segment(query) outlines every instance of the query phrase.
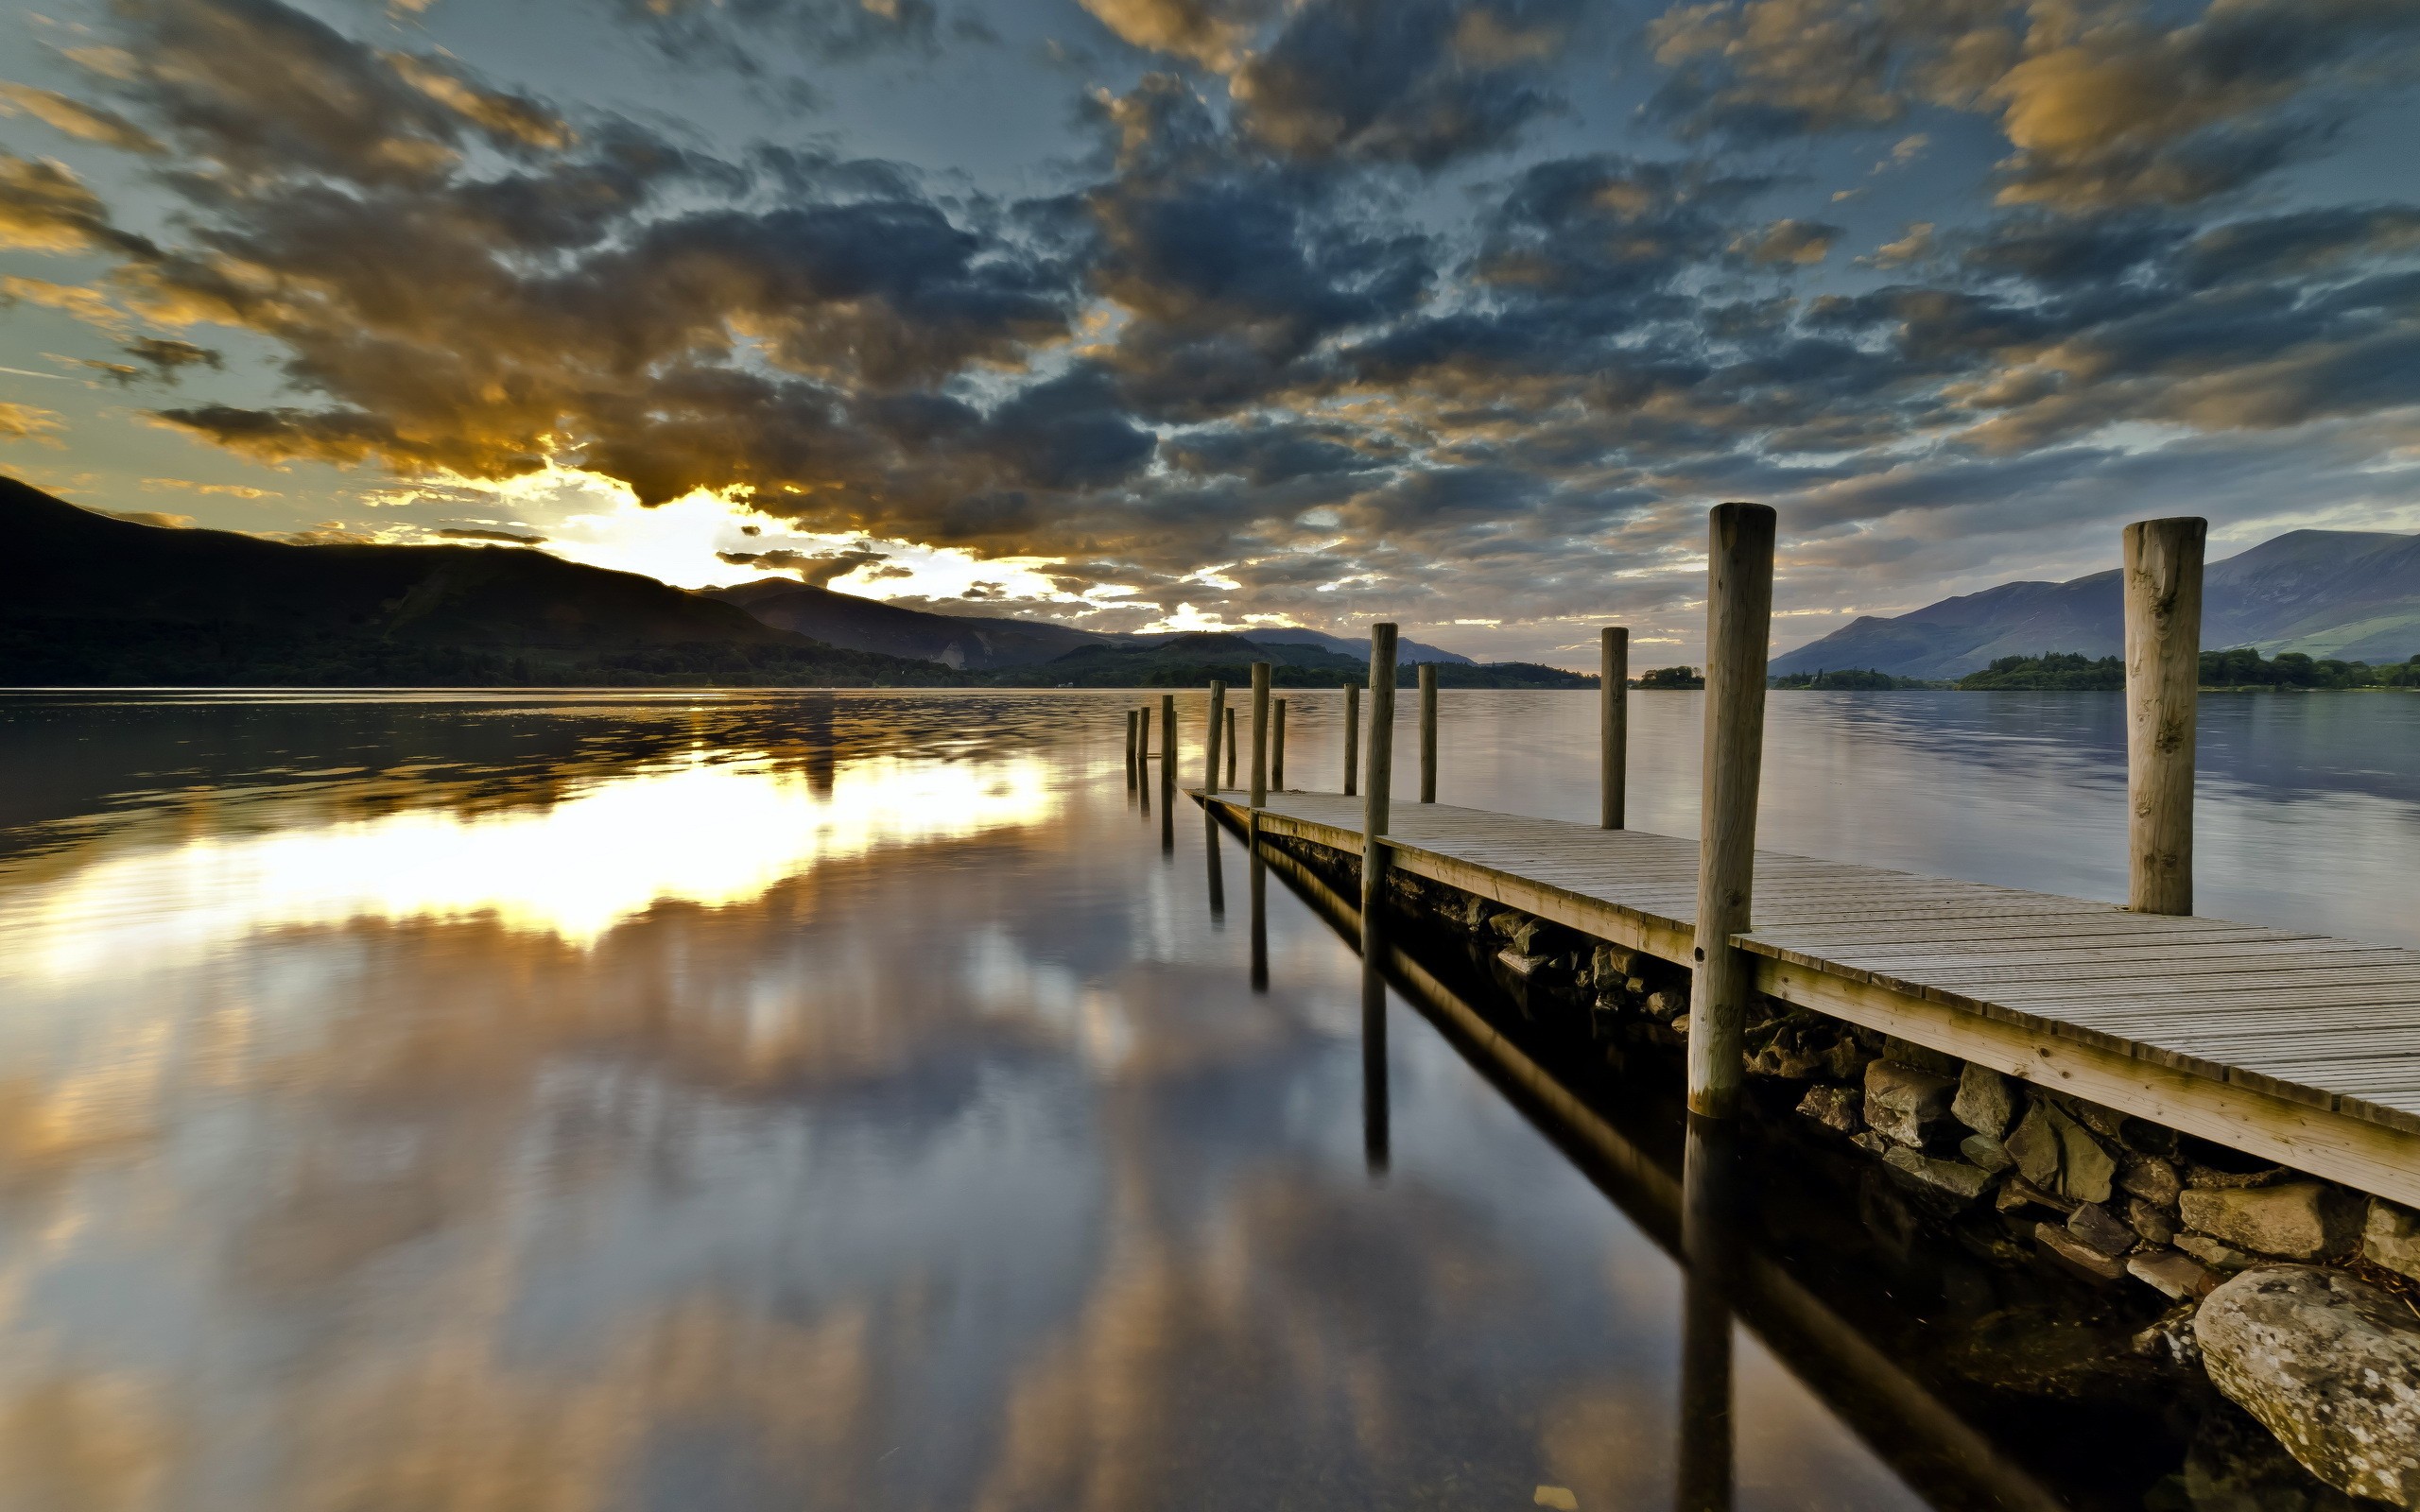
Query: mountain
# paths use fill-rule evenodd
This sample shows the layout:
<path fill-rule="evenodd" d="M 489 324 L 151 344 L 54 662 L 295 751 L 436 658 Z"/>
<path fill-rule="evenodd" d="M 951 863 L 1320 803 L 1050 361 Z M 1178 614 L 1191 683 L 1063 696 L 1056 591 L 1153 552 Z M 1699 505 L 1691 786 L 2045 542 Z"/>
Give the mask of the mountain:
<path fill-rule="evenodd" d="M 510 546 L 293 545 L 230 532 L 144 524 L 83 509 L 12 479 L 0 478 L 0 539 L 9 544 L 7 592 L 0 594 L 0 684 L 262 683 L 735 680 L 945 681 L 930 664 L 845 653 L 763 624 L 734 606 L 703 600 L 643 576 L 584 566 L 539 552 Z"/>
<path fill-rule="evenodd" d="M 2400 661 L 2420 650 L 2420 537 L 2379 532 L 2296 530 L 2205 568 L 2202 644 L 2210 649 L 2253 645 L 2267 656 L 2290 651 L 2346 660 Z M 2000 657 L 2059 651 L 2100 657 L 2120 653 L 2122 635 L 2121 573 L 2114 569 L 2059 583 L 2022 580 L 1942 601 L 1896 617 L 1861 616 L 1845 627 L 1772 660 L 1775 676 L 1837 668 L 1872 668 L 1898 677 L 1949 679 L 1982 667 Z"/>
<path fill-rule="evenodd" d="M 731 604 L 766 624 L 841 647 L 928 662 L 959 670 L 977 671 L 1025 666 L 1052 660 L 1080 646 L 1104 644 L 1119 638 L 1051 624 L 1005 619 L 951 616 L 896 607 L 782 577 L 770 577 L 731 587 L 700 591 L 699 597 Z"/>
<path fill-rule="evenodd" d="M 1253 662 L 1270 662 L 1273 686 L 1328 688 L 1367 679 L 1367 661 L 1301 642 L 1269 642 L 1257 631 L 1251 637 L 1226 632 L 1189 632 L 1143 644 L 1115 644 L 1082 647 L 1046 663 L 1001 674 L 1000 680 L 1036 686 L 1135 687 L 1197 687 L 1211 679 L 1224 680 L 1232 688 L 1248 688 Z M 1560 670 L 1528 663 L 1481 664 L 1459 662 L 1439 664 L 1439 681 L 1444 687 L 1573 688 L 1594 686 L 1590 680 Z M 1401 664 L 1400 682 L 1408 687 L 1416 679 L 1415 663 Z"/>
<path fill-rule="evenodd" d="M 1175 631 L 1135 635 L 1091 631 L 1048 622 L 941 613 L 906 608 L 804 584 L 786 577 L 769 577 L 738 585 L 700 591 L 701 596 L 735 605 L 765 623 L 842 647 L 934 662 L 954 668 L 976 671 L 1034 666 L 1087 646 L 1159 647 L 1199 632 Z M 1245 632 L 1256 645 L 1303 645 L 1356 659 L 1367 667 L 1368 642 L 1306 628 L 1255 627 Z M 1399 641 L 1398 662 L 1473 665 L 1471 658 L 1412 641 Z"/>

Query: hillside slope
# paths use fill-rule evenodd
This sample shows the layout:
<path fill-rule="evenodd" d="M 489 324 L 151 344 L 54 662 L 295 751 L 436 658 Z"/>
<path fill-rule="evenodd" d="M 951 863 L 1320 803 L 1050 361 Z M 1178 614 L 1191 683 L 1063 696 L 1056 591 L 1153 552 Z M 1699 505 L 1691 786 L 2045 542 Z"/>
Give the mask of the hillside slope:
<path fill-rule="evenodd" d="M 2205 569 L 2203 644 L 2208 649 L 2250 645 L 2270 656 L 2290 651 L 2351 660 L 2402 660 L 2420 648 L 2420 537 L 2377 532 L 2298 530 L 2269 541 Z M 2121 575 L 2114 569 L 2060 583 L 2021 581 L 1944 600 L 1895 617 L 1860 617 L 1849 626 L 1772 660 L 1776 676 L 1839 668 L 1872 668 L 1899 677 L 1950 679 L 2006 657 L 2057 651 L 2099 657 L 2119 653 L 2122 635 Z"/>
<path fill-rule="evenodd" d="M 907 609 L 778 576 L 729 587 L 700 591 L 698 596 L 733 605 L 763 623 L 840 647 L 930 662 L 955 669 L 974 671 L 1024 666 L 1048 661 L 1082 646 L 1106 644 L 1116 638 L 1060 626 L 1006 619 L 962 618 Z"/>

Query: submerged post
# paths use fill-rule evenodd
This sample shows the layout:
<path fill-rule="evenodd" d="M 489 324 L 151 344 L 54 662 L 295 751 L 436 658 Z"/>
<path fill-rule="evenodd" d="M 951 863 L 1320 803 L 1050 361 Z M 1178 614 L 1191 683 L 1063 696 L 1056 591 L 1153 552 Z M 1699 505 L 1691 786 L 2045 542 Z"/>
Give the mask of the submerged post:
<path fill-rule="evenodd" d="M 1420 802 L 1432 805 L 1436 800 L 1437 734 L 1437 668 L 1433 662 L 1423 662 L 1418 667 L 1420 765 Z"/>
<path fill-rule="evenodd" d="M 1719 1119 L 1734 1115 L 1742 1074 L 1742 1034 L 1753 986 L 1753 964 L 1730 941 L 1750 925 L 1776 516 L 1772 507 L 1727 502 L 1710 511 L 1708 608 L 1700 859 L 1692 989 L 1686 1056 L 1686 1100 L 1689 1110 Z"/>
<path fill-rule="evenodd" d="M 2192 912 L 2192 820 L 2200 629 L 2206 520 L 2187 517 L 2131 523 L 2123 532 L 2124 627 L 2130 856 L 2129 909 L 2152 914 L 2188 915 Z"/>
<path fill-rule="evenodd" d="M 1252 750 L 1249 779 L 1250 807 L 1255 811 L 1265 806 L 1267 801 L 1271 663 L 1261 662 L 1251 665 Z"/>
<path fill-rule="evenodd" d="M 1605 627 L 1601 633 L 1600 664 L 1600 828 L 1611 830 L 1625 827 L 1627 716 L 1627 627 Z"/>
<path fill-rule="evenodd" d="M 1365 960 L 1374 960 L 1379 933 L 1378 919 L 1383 891 L 1384 850 L 1379 838 L 1388 830 L 1392 770 L 1392 743 L 1396 671 L 1397 626 L 1389 622 L 1373 625 L 1370 668 L 1370 723 L 1364 800 L 1364 848 L 1361 883 L 1362 943 Z"/>
<path fill-rule="evenodd" d="M 1360 737 L 1360 684 L 1348 682 L 1345 686 L 1343 768 L 1342 795 L 1349 797 L 1357 795 Z"/>
<path fill-rule="evenodd" d="M 1222 727 L 1225 705 L 1225 683 L 1213 679 L 1209 685 L 1207 724 L 1205 737 L 1205 790 L 1216 791 L 1219 787 L 1219 771 Z"/>
<path fill-rule="evenodd" d="M 1285 758 L 1288 700 L 1280 698 L 1273 701 L 1273 708 L 1270 784 L 1272 790 L 1283 792 L 1285 788 Z"/>

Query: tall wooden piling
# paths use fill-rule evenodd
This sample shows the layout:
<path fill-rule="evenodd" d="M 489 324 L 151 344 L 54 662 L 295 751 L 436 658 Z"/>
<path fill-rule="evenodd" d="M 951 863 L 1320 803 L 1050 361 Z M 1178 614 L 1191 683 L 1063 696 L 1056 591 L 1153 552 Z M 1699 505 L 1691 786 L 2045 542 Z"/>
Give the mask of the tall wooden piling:
<path fill-rule="evenodd" d="M 1172 693 L 1162 695 L 1160 710 L 1163 746 L 1160 771 L 1164 787 L 1172 786 L 1178 752 L 1175 697 Z"/>
<path fill-rule="evenodd" d="M 2124 632 L 2127 728 L 2130 865 L 2129 909 L 2152 914 L 2188 915 L 2192 912 L 2192 822 L 2200 628 L 2206 520 L 2182 516 L 2130 524 L 2123 532 Z"/>
<path fill-rule="evenodd" d="M 1138 762 L 1148 762 L 1150 756 L 1151 724 L 1152 713 L 1149 704 L 1138 706 L 1134 716 L 1137 730 L 1136 751 Z"/>
<path fill-rule="evenodd" d="M 1432 805 L 1436 800 L 1437 738 L 1437 669 L 1435 663 L 1423 662 L 1418 669 L 1420 767 L 1420 802 Z"/>
<path fill-rule="evenodd" d="M 1627 693 L 1628 628 L 1608 627 L 1601 631 L 1600 662 L 1600 828 L 1612 830 L 1624 828 L 1626 804 Z"/>
<path fill-rule="evenodd" d="M 1236 786 L 1236 772 L 1237 758 L 1237 743 L 1236 737 L 1236 711 L 1231 707 L 1225 710 L 1223 741 L 1225 746 L 1226 785 L 1230 789 Z"/>
<path fill-rule="evenodd" d="M 1397 625 L 1380 622 L 1373 626 L 1369 680 L 1370 721 L 1365 782 L 1361 904 L 1364 959 L 1375 959 L 1386 860 L 1380 838 L 1389 828 L 1392 776 L 1392 747 L 1396 673 Z"/>
<path fill-rule="evenodd" d="M 1250 805 L 1254 811 L 1267 804 L 1268 787 L 1271 663 L 1261 662 L 1251 665 L 1252 751 L 1249 775 Z"/>
<path fill-rule="evenodd" d="M 1358 767 L 1360 738 L 1360 684 L 1349 683 L 1344 686 L 1343 796 L 1355 797 L 1358 790 Z"/>
<path fill-rule="evenodd" d="M 1273 791 L 1285 791 L 1285 761 L 1288 700 L 1280 698 L 1273 701 L 1270 785 Z"/>
<path fill-rule="evenodd" d="M 1205 735 L 1205 763 L 1204 788 L 1213 791 L 1219 789 L 1219 765 L 1222 728 L 1225 722 L 1225 683 L 1213 679 L 1209 685 L 1208 707 Z"/>
<path fill-rule="evenodd" d="M 1776 517 L 1772 507 L 1727 502 L 1710 511 L 1708 608 L 1699 880 L 1686 1064 L 1686 1106 L 1700 1114 L 1720 1118 L 1734 1115 L 1741 1078 L 1743 1021 L 1754 990 L 1754 966 L 1730 939 L 1750 926 Z"/>
<path fill-rule="evenodd" d="M 1125 715 L 1125 762 L 1129 786 L 1133 786 L 1137 780 L 1138 760 L 1136 744 L 1137 729 L 1136 712 L 1130 707 Z"/>

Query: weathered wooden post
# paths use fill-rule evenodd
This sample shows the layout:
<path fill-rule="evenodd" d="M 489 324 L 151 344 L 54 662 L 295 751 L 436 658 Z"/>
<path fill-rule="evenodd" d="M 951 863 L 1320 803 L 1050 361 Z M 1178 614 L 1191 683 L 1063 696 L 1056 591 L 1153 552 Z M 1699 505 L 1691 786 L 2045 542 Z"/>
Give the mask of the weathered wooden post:
<path fill-rule="evenodd" d="M 1237 742 L 1236 738 L 1236 711 L 1231 707 L 1225 710 L 1224 733 L 1226 778 L 1225 785 L 1232 790 L 1236 785 L 1237 756 Z"/>
<path fill-rule="evenodd" d="M 2130 857 L 2129 909 L 2152 914 L 2188 915 L 2192 912 L 2192 824 L 2200 633 L 2206 520 L 2185 517 L 2133 523 L 2123 532 L 2124 624 Z"/>
<path fill-rule="evenodd" d="M 1285 759 L 1288 700 L 1280 698 L 1273 701 L 1270 769 L 1270 786 L 1274 791 L 1285 792 Z"/>
<path fill-rule="evenodd" d="M 1252 749 L 1249 778 L 1250 808 L 1255 812 L 1266 805 L 1268 789 L 1270 718 L 1271 663 L 1261 662 L 1251 665 Z M 1253 830 L 1257 829 L 1255 813 Z"/>
<path fill-rule="evenodd" d="M 1360 684 L 1348 682 L 1345 686 L 1343 768 L 1342 795 L 1349 797 L 1357 795 L 1360 737 Z"/>
<path fill-rule="evenodd" d="M 1750 926 L 1776 517 L 1768 506 L 1725 502 L 1710 511 L 1707 655 L 1702 784 L 1701 850 L 1686 1066 L 1687 1108 L 1708 1117 L 1728 1118 L 1735 1113 L 1741 1076 L 1744 1018 L 1754 988 L 1754 964 L 1730 941 Z"/>
<path fill-rule="evenodd" d="M 1138 707 L 1135 713 L 1137 735 L 1136 748 L 1138 762 L 1149 762 L 1150 754 L 1151 711 L 1149 704 Z"/>
<path fill-rule="evenodd" d="M 1164 788 L 1172 784 L 1178 752 L 1175 697 L 1172 694 L 1163 694 L 1161 701 L 1162 754 L 1161 772 Z"/>
<path fill-rule="evenodd" d="M 1366 779 L 1364 784 L 1364 850 L 1361 883 L 1362 941 L 1365 961 L 1376 959 L 1386 855 L 1379 839 L 1389 828 L 1392 769 L 1392 744 L 1396 672 L 1397 626 L 1391 622 L 1373 625 L 1369 682 L 1370 720 Z"/>
<path fill-rule="evenodd" d="M 1418 668 L 1420 765 L 1420 803 L 1430 804 L 1435 803 L 1437 754 L 1437 669 L 1434 663 L 1423 662 Z"/>
<path fill-rule="evenodd" d="M 1134 786 L 1138 776 L 1137 735 L 1137 717 L 1135 710 L 1131 708 L 1126 712 L 1125 724 L 1126 744 L 1125 759 L 1129 787 Z"/>
<path fill-rule="evenodd" d="M 1219 788 L 1219 761 L 1225 707 L 1225 683 L 1215 679 L 1210 682 L 1207 722 L 1205 736 L 1205 789 L 1214 792 Z"/>
<path fill-rule="evenodd" d="M 1625 827 L 1627 716 L 1627 627 L 1605 627 L 1601 633 L 1600 662 L 1600 828 L 1611 830 Z"/>

